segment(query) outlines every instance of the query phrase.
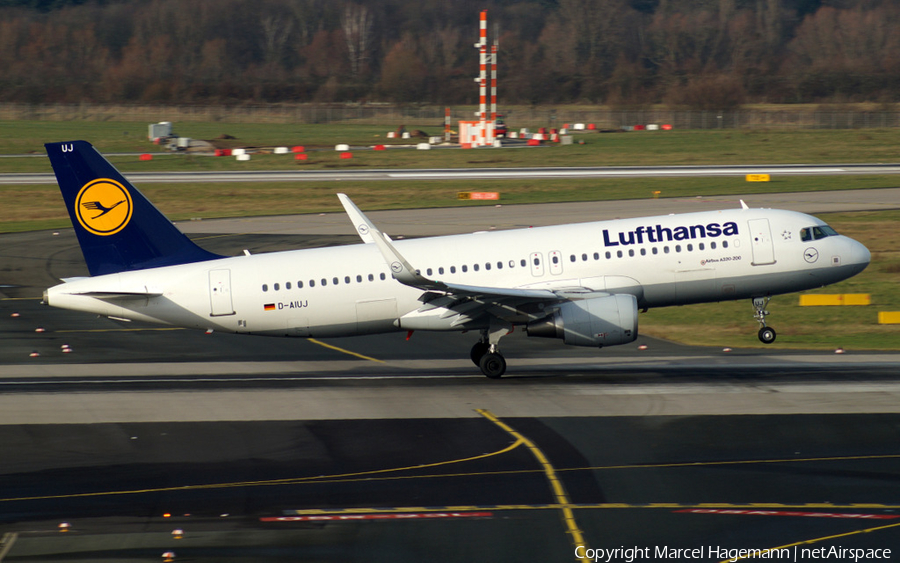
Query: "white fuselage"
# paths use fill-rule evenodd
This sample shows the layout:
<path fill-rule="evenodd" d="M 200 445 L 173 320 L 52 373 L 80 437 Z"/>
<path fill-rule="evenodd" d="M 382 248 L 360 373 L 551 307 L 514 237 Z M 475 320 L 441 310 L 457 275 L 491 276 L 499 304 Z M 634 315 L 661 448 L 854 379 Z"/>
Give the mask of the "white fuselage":
<path fill-rule="evenodd" d="M 802 230 L 826 224 L 806 214 L 780 210 L 737 209 L 398 241 L 393 245 L 425 278 L 470 286 L 545 289 L 584 288 L 598 292 L 635 294 L 640 308 L 751 298 L 804 290 L 846 279 L 865 268 L 871 255 L 861 243 L 837 234 L 803 241 Z M 438 310 L 424 320 L 419 313 L 423 291 L 394 281 L 385 259 L 373 243 L 235 257 L 79 279 L 50 288 L 46 293 L 49 305 L 115 317 L 227 332 L 292 336 L 342 336 L 411 329 L 460 330 L 469 327 L 442 321 Z"/>

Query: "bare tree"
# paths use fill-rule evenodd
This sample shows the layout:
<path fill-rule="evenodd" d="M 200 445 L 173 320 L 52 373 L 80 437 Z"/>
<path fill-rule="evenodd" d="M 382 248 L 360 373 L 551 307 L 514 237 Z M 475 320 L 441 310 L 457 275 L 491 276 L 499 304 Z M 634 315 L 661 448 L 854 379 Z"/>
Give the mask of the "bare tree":
<path fill-rule="evenodd" d="M 364 69 L 371 55 L 373 32 L 373 16 L 366 6 L 355 4 L 347 4 L 341 17 L 341 25 L 345 38 L 348 51 L 351 73 L 356 78 Z"/>
<path fill-rule="evenodd" d="M 262 39 L 262 44 L 264 56 L 264 60 L 267 65 L 273 65 L 278 63 L 284 53 L 287 42 L 291 34 L 293 21 L 289 20 L 283 21 L 283 19 L 273 15 L 261 17 L 261 26 L 263 34 Z"/>

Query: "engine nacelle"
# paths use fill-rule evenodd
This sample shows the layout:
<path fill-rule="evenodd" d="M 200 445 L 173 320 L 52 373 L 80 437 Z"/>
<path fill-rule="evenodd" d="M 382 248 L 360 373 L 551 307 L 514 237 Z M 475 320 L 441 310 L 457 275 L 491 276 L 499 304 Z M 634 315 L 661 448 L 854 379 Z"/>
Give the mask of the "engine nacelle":
<path fill-rule="evenodd" d="M 562 304 L 556 312 L 544 318 L 528 323 L 526 329 L 528 336 L 562 338 L 567 345 L 590 346 L 598 347 L 630 343 L 636 339 L 638 334 L 638 318 L 637 299 L 632 294 L 618 294 L 604 297 L 566 302 Z"/>

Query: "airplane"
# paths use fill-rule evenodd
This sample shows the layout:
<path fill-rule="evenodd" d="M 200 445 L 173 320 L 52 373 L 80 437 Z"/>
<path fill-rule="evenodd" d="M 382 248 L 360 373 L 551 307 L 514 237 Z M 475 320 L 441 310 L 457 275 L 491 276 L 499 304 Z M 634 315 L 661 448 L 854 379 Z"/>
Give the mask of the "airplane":
<path fill-rule="evenodd" d="M 91 277 L 70 278 L 44 292 L 45 304 L 122 319 L 249 335 L 308 337 L 335 337 L 405 331 L 478 331 L 480 336 L 469 355 L 487 378 L 501 378 L 507 367 L 498 342 L 516 327 L 523 327 L 528 336 L 558 338 L 568 345 L 598 347 L 628 344 L 638 337 L 638 312 L 668 306 L 747 299 L 752 301 L 762 343 L 773 343 L 777 333 L 765 323 L 771 296 L 805 290 L 844 280 L 864 270 L 871 260 L 868 248 L 810 215 L 785 210 L 741 208 L 394 241 L 382 231 L 344 194 L 337 195 L 361 240 L 360 244 L 227 257 L 214 254 L 194 244 L 87 141 L 70 141 L 45 145 Z"/>

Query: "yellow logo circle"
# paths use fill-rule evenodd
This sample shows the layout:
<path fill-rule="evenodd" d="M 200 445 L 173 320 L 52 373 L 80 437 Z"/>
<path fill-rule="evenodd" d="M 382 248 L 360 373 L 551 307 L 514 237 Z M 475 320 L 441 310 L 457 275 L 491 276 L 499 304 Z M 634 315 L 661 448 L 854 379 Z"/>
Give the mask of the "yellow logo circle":
<path fill-rule="evenodd" d="M 76 197 L 75 206 L 75 212 L 81 226 L 95 235 L 104 236 L 112 235 L 122 230 L 130 221 L 133 210 L 133 202 L 127 189 L 119 182 L 109 179 L 102 178 L 91 181 L 81 189 Z"/>

